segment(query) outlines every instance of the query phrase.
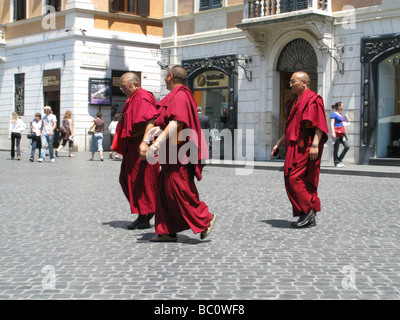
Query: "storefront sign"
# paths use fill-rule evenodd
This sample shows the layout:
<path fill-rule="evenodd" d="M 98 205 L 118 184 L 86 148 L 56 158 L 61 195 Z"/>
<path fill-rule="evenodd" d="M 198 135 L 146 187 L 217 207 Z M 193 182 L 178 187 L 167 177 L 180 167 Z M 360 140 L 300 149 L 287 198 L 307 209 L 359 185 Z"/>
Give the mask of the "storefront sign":
<path fill-rule="evenodd" d="M 60 80 L 61 76 L 60 73 L 60 69 L 53 69 L 51 70 L 44 70 L 43 73 L 43 92 L 60 91 Z"/>
<path fill-rule="evenodd" d="M 228 76 L 221 72 L 215 71 L 207 71 L 197 76 L 194 82 L 194 88 L 197 89 L 204 89 L 214 87 L 227 87 L 228 85 Z"/>

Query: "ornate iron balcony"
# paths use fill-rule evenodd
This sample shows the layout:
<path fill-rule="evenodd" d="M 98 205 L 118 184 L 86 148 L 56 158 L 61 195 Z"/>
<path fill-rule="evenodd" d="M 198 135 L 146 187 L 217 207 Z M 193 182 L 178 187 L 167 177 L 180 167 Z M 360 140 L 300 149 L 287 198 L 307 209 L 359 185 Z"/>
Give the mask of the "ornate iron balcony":
<path fill-rule="evenodd" d="M 244 19 L 256 18 L 270 16 L 285 13 L 303 10 L 307 9 L 311 9 L 325 11 L 330 11 L 331 7 L 331 0 L 244 0 Z"/>

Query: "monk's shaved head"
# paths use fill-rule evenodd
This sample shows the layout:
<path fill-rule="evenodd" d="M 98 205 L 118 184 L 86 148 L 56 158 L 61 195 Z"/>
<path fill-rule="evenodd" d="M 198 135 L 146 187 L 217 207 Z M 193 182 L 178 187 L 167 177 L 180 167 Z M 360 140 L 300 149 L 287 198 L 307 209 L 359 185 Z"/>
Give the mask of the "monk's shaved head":
<path fill-rule="evenodd" d="M 128 97 L 130 97 L 140 89 L 140 79 L 138 75 L 132 72 L 128 72 L 126 73 L 125 73 L 121 76 L 120 81 L 121 81 L 120 88 L 124 94 Z"/>
<path fill-rule="evenodd" d="M 296 78 L 302 81 L 306 81 L 305 82 L 308 88 L 310 85 L 310 78 L 308 74 L 306 72 L 302 71 L 297 71 L 299 72 L 295 72 L 292 77 L 295 78 Z"/>
<path fill-rule="evenodd" d="M 308 89 L 310 85 L 310 78 L 308 74 L 303 71 L 299 71 L 294 73 L 291 77 L 290 84 L 291 92 L 299 97 L 300 97 L 304 91 Z"/>
<path fill-rule="evenodd" d="M 133 83 L 138 82 L 140 86 L 140 79 L 137 74 L 136 74 L 132 72 L 126 72 L 128 73 L 124 73 L 121 77 L 121 80 L 126 79 L 130 82 L 128 83 L 135 84 Z"/>
<path fill-rule="evenodd" d="M 184 84 L 186 79 L 187 74 L 185 68 L 181 66 L 177 65 L 172 67 L 167 71 L 167 75 L 171 75 L 173 76 L 173 80 L 175 83 L 179 83 Z"/>

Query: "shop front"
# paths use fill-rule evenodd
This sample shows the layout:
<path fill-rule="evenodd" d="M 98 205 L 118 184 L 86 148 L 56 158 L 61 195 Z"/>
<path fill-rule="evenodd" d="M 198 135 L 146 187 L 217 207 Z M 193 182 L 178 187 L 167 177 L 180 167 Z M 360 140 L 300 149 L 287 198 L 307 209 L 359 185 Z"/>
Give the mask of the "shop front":
<path fill-rule="evenodd" d="M 362 66 L 363 64 L 362 84 L 363 94 L 362 99 L 361 154 L 360 160 L 361 164 L 375 164 L 400 165 L 400 34 L 392 34 L 386 35 L 362 38 Z"/>
<path fill-rule="evenodd" d="M 237 91 L 235 87 L 237 82 L 236 61 L 236 56 L 222 56 L 209 58 L 182 61 L 183 66 L 185 67 L 188 73 L 187 79 L 189 88 L 191 89 L 195 97 L 198 106 L 202 106 L 202 113 L 208 117 L 210 125 L 209 140 L 214 146 L 218 145 L 218 154 L 217 156 L 215 147 L 212 154 L 213 158 L 235 159 L 235 129 L 237 129 Z"/>

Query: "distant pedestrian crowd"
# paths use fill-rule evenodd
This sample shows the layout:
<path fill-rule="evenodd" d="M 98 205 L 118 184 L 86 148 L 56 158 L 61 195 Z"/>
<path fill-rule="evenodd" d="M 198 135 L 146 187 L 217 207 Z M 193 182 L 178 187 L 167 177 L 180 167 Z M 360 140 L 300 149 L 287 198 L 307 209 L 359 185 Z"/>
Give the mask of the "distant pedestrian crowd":
<path fill-rule="evenodd" d="M 69 110 L 66 111 L 62 119 L 59 129 L 57 129 L 57 117 L 54 115 L 50 106 L 44 106 L 44 116 L 39 112 L 35 114 L 34 118 L 31 122 L 27 138 L 31 140 L 30 144 L 31 150 L 29 161 L 34 162 L 35 151 L 38 150 L 38 162 L 44 162 L 47 154 L 51 162 L 54 162 L 56 157 L 58 157 L 61 150 L 68 144 L 68 157 L 75 157 L 72 153 L 74 144 L 75 136 L 73 131 L 72 118 L 72 112 Z M 16 112 L 12 112 L 9 127 L 9 140 L 11 140 L 11 159 L 14 160 L 16 155 L 17 160 L 21 160 L 21 145 L 22 133 L 27 129 L 26 125 Z M 103 135 L 105 124 L 102 118 L 101 112 L 97 112 L 97 117 L 92 124 L 93 132 L 91 142 L 91 146 L 92 156 L 89 160 L 94 160 L 95 153 L 99 152 L 101 161 L 103 161 Z M 114 135 L 116 126 L 118 122 L 115 118 L 110 124 L 109 128 L 111 136 L 111 144 Z M 60 139 L 57 142 L 58 147 L 54 149 L 56 136 Z M 111 151 L 110 158 L 113 158 L 115 153 Z M 119 158 L 118 153 L 115 158 Z M 58 135 L 55 134 L 58 130 Z"/>

